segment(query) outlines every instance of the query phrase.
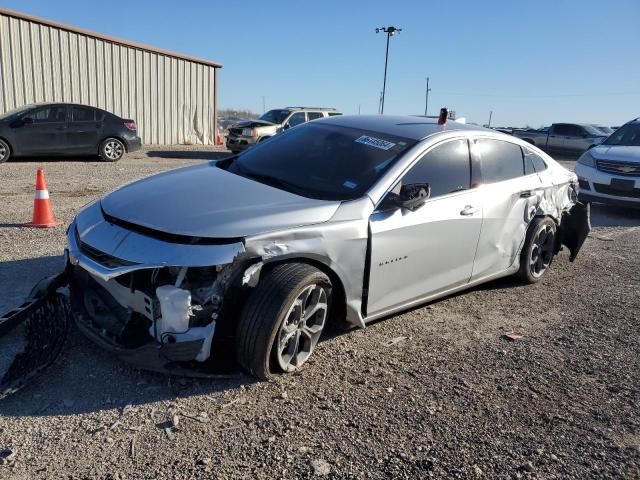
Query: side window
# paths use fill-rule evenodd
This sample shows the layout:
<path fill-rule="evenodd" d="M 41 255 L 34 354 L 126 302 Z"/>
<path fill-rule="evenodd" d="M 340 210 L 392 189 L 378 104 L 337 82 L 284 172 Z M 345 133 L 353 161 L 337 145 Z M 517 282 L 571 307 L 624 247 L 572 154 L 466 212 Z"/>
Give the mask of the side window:
<path fill-rule="evenodd" d="M 402 184 L 423 183 L 429 183 L 431 190 L 431 198 L 470 188 L 471 177 L 469 148 L 466 140 L 453 140 L 437 146 L 423 156 L 402 179 Z"/>
<path fill-rule="evenodd" d="M 520 146 L 506 141 L 489 139 L 478 139 L 476 145 L 481 157 L 482 179 L 484 183 L 493 183 L 523 176 L 524 172 L 523 154 Z"/>
<path fill-rule="evenodd" d="M 289 127 L 294 127 L 300 124 L 305 123 L 305 113 L 303 112 L 297 112 L 292 115 L 289 119 L 288 123 Z"/>
<path fill-rule="evenodd" d="M 309 121 L 315 120 L 316 119 L 323 118 L 323 114 L 320 112 L 307 112 L 308 120 Z"/>
<path fill-rule="evenodd" d="M 62 122 L 66 122 L 66 107 L 62 106 L 52 106 L 50 107 L 44 108 L 36 111 L 28 115 L 28 117 L 32 118 L 35 124 Z"/>
<path fill-rule="evenodd" d="M 95 121 L 95 110 L 91 108 L 83 107 L 72 107 L 71 111 L 72 113 L 72 122 L 91 122 Z"/>
<path fill-rule="evenodd" d="M 542 157 L 535 153 L 529 150 L 525 150 L 525 169 L 532 168 L 537 173 L 544 171 L 547 167 L 546 163 Z"/>
<path fill-rule="evenodd" d="M 582 136 L 585 132 L 583 128 L 577 125 L 568 125 L 568 132 L 570 132 L 565 135 L 570 136 L 572 136 L 577 137 Z"/>
<path fill-rule="evenodd" d="M 570 126 L 565 124 L 557 124 L 552 127 L 552 129 L 551 133 L 556 135 L 565 136 L 569 135 L 570 133 Z"/>
<path fill-rule="evenodd" d="M 327 114 L 331 117 L 332 116 L 338 116 L 342 115 L 342 113 L 334 112 L 330 112 Z"/>

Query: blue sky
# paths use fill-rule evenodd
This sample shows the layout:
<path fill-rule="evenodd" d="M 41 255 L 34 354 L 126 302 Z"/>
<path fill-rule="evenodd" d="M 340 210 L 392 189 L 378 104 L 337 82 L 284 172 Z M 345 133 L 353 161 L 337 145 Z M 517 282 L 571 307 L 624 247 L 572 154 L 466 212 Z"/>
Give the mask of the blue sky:
<path fill-rule="evenodd" d="M 394 25 L 404 30 L 391 40 L 385 114 L 423 114 L 425 77 L 431 77 L 430 114 L 435 114 L 439 106 L 447 106 L 475 122 L 485 124 L 492 109 L 494 125 L 543 125 L 557 120 L 618 125 L 640 114 L 640 0 L 437 1 L 427 0 L 350 1 L 346 0 L 205 1 L 145 0 L 134 1 L 20 0 L 0 1 L 1 6 L 103 33 L 222 62 L 219 92 L 220 106 L 261 112 L 263 95 L 268 108 L 292 105 L 334 106 L 345 113 L 377 113 L 379 94 L 382 88 L 385 36 L 374 32 L 375 27 Z"/>

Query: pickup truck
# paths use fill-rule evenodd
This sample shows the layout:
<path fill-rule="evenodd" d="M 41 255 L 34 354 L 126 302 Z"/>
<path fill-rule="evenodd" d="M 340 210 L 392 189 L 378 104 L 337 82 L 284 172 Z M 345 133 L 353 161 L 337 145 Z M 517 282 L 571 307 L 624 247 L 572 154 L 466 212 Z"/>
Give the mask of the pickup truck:
<path fill-rule="evenodd" d="M 603 142 L 608 137 L 590 124 L 555 123 L 548 127 L 537 130 L 513 130 L 513 136 L 520 138 L 538 147 L 547 152 L 570 153 L 581 153 Z"/>

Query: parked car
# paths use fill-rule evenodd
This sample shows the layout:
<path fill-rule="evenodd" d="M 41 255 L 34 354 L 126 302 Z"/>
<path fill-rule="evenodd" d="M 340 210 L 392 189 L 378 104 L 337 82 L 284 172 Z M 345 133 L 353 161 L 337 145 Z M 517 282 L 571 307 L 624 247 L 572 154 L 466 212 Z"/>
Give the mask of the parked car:
<path fill-rule="evenodd" d="M 585 201 L 623 206 L 631 206 L 640 207 L 640 117 L 619 128 L 600 145 L 588 150 L 578 159 L 575 169 L 580 185 L 580 198 Z"/>
<path fill-rule="evenodd" d="M 590 148 L 601 143 L 608 136 L 589 124 L 554 123 L 549 127 L 538 130 L 514 130 L 513 135 L 549 153 L 581 153 Z"/>
<path fill-rule="evenodd" d="M 589 230 L 588 209 L 576 201 L 577 177 L 543 152 L 521 140 L 475 126 L 410 117 L 354 116 L 326 118 L 294 128 L 237 156 L 162 173 L 118 189 L 82 209 L 69 227 L 66 273 L 50 281 L 49 292 L 59 292 L 60 282 L 69 283 L 72 317 L 81 331 L 101 346 L 138 365 L 166 372 L 204 374 L 220 353 L 233 345 L 238 363 L 248 372 L 261 379 L 300 369 L 312 355 L 329 318 L 357 326 L 500 277 L 516 274 L 525 284 L 541 281 L 563 244 L 569 248 L 573 262 Z M 34 290 L 46 291 L 46 281 Z"/>
<path fill-rule="evenodd" d="M 141 149 L 141 140 L 136 133 L 136 125 L 134 120 L 124 119 L 98 108 L 82 105 L 58 103 L 26 105 L 0 115 L 0 163 L 7 161 L 11 157 L 42 155 L 52 156 L 59 155 L 98 155 L 105 161 L 113 162 L 119 160 L 127 152 L 135 151 Z"/>
<path fill-rule="evenodd" d="M 269 110 L 256 120 L 249 120 L 238 123 L 229 127 L 229 131 L 226 141 L 226 147 L 234 153 L 238 153 L 279 133 L 290 128 L 312 120 L 334 116 L 341 115 L 341 113 L 332 108 L 296 107 L 289 107 L 282 109 Z"/>

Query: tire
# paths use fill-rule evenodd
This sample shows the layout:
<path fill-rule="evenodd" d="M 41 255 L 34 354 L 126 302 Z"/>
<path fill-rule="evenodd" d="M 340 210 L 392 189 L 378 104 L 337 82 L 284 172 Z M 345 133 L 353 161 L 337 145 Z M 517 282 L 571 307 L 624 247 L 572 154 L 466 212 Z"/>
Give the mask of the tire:
<path fill-rule="evenodd" d="M 11 149 L 8 143 L 1 139 L 0 140 L 0 163 L 3 163 L 7 161 L 11 156 Z"/>
<path fill-rule="evenodd" d="M 531 223 L 527 232 L 525 241 L 520 256 L 520 267 L 517 275 L 524 283 L 531 284 L 536 283 L 541 280 L 544 275 L 548 270 L 553 260 L 555 253 L 555 244 L 557 239 L 556 232 L 557 228 L 555 222 L 551 219 L 547 217 L 536 217 Z"/>
<path fill-rule="evenodd" d="M 115 162 L 119 160 L 123 157 L 126 152 L 126 148 L 123 142 L 118 139 L 114 138 L 107 138 L 101 143 L 99 151 L 100 156 L 103 161 L 110 162 Z"/>
<path fill-rule="evenodd" d="M 237 359 L 240 366 L 250 374 L 261 380 L 268 380 L 278 373 L 285 372 L 289 373 L 300 369 L 312 354 L 326 324 L 331 303 L 331 284 L 329 279 L 323 272 L 309 265 L 298 263 L 279 264 L 263 275 L 258 285 L 249 296 L 240 316 L 237 333 Z M 311 310 L 317 307 L 316 311 L 305 314 L 304 304 Z"/>

